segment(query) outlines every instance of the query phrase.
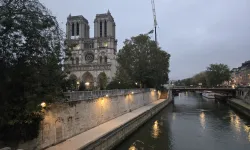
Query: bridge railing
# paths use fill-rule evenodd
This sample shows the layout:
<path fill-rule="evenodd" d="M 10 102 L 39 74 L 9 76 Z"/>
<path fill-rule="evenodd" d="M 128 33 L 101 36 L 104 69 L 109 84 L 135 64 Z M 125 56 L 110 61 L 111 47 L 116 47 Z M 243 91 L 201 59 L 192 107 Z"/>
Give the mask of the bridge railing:
<path fill-rule="evenodd" d="M 139 93 L 143 92 L 147 92 L 155 89 L 116 89 L 114 90 L 106 90 L 88 91 L 80 91 L 64 92 L 64 95 L 68 101 L 72 101 L 87 100 L 94 99 L 107 96 L 107 97 L 112 96 L 124 95 L 131 94 Z"/>

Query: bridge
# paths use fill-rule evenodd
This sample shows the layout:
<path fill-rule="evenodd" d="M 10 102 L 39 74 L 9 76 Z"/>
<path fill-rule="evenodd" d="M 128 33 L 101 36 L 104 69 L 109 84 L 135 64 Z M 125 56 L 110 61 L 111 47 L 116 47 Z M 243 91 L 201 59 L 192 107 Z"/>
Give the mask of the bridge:
<path fill-rule="evenodd" d="M 187 91 L 202 91 L 206 90 L 211 91 L 236 91 L 236 89 L 232 88 L 206 88 L 192 87 L 172 87 L 174 88 L 170 88 L 170 90 L 174 90 Z"/>
<path fill-rule="evenodd" d="M 179 86 L 181 87 L 176 86 L 174 87 L 169 88 L 169 90 L 171 90 L 174 95 L 179 95 L 177 94 L 182 92 L 189 91 L 212 91 L 218 93 L 229 93 L 233 95 L 236 95 L 236 89 L 232 88 L 209 88 L 193 87 L 185 87 Z"/>

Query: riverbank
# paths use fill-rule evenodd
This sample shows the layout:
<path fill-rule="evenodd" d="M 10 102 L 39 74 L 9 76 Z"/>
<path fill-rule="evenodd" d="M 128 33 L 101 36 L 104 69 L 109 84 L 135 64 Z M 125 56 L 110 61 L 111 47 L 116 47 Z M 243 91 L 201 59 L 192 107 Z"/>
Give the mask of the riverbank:
<path fill-rule="evenodd" d="M 139 108 L 133 111 L 111 120 L 107 122 L 89 130 L 69 139 L 65 141 L 54 146 L 48 148 L 47 150 L 65 150 L 72 149 L 70 150 L 83 149 L 109 149 L 115 146 L 123 140 L 140 126 L 172 101 L 173 100 L 169 100 L 161 99 Z"/>
<path fill-rule="evenodd" d="M 250 117 L 250 105 L 246 103 L 242 100 L 233 98 L 234 99 L 229 100 L 228 103 L 229 105 L 241 113 L 249 117 Z"/>

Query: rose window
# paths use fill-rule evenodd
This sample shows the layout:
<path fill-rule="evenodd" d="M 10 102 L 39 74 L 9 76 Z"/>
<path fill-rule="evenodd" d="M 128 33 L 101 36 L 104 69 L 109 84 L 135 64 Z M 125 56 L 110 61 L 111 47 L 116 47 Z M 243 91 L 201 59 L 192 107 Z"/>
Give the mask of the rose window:
<path fill-rule="evenodd" d="M 85 56 L 85 61 L 89 63 L 93 62 L 94 60 L 94 55 L 91 53 L 87 53 Z"/>

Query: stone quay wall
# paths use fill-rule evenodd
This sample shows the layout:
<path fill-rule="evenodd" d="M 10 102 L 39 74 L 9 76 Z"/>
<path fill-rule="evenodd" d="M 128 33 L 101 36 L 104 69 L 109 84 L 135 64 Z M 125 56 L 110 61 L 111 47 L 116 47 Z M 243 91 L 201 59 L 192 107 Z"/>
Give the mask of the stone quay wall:
<path fill-rule="evenodd" d="M 101 97 L 93 99 L 63 102 L 57 103 L 52 104 L 45 108 L 45 115 L 44 119 L 41 123 L 40 133 L 37 139 L 25 143 L 19 144 L 19 148 L 28 149 L 43 149 L 53 145 L 57 144 L 83 132 L 99 125 L 117 117 L 141 107 L 157 100 L 160 96 L 160 92 L 151 89 L 132 92 L 121 92 L 124 94 L 114 95 L 108 96 L 108 95 Z"/>
<path fill-rule="evenodd" d="M 243 88 L 242 86 L 242 88 L 238 88 L 236 91 L 236 98 L 238 98 L 249 104 L 250 104 L 250 88 L 248 87 Z"/>
<path fill-rule="evenodd" d="M 169 98 L 169 99 L 162 102 L 155 106 L 151 109 L 138 116 L 120 127 L 93 142 L 82 148 L 82 150 L 94 150 L 92 149 L 99 150 L 107 150 L 112 149 L 124 140 L 131 134 L 135 131 L 142 125 L 151 118 L 155 115 L 170 103 L 172 102 L 172 98 Z"/>
<path fill-rule="evenodd" d="M 245 115 L 250 118 L 250 108 L 245 106 L 247 104 L 243 105 L 231 100 L 230 102 L 230 99 L 227 103 L 233 108 L 237 110 L 239 112 Z M 236 101 L 240 101 L 238 100 L 236 99 Z"/>

